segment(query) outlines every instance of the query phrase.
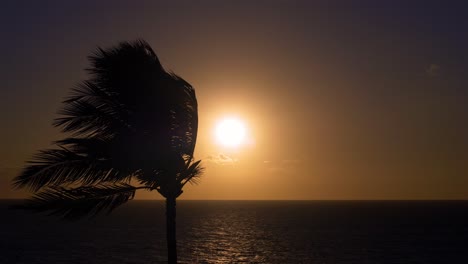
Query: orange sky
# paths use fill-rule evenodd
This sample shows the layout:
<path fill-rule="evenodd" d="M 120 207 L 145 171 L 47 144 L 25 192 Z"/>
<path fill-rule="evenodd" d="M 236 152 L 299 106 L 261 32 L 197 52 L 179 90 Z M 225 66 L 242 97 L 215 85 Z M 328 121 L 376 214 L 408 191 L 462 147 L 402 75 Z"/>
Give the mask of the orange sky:
<path fill-rule="evenodd" d="M 3 82 L 0 100 L 1 139 L 0 160 L 0 198 L 24 197 L 24 193 L 11 191 L 9 181 L 35 151 L 62 137 L 51 125 L 62 99 L 72 86 L 85 78 L 86 57 L 98 44 L 107 47 L 120 41 L 144 38 L 151 44 L 165 66 L 183 77 L 196 88 L 199 104 L 200 127 L 196 156 L 203 161 L 206 171 L 199 185 L 187 187 L 180 199 L 468 199 L 468 124 L 467 34 L 468 20 L 459 6 L 410 6 L 400 3 L 375 4 L 371 1 L 363 1 L 360 6 L 346 6 L 327 1 L 313 4 L 308 1 L 258 1 L 254 3 L 232 1 L 204 1 L 196 5 L 190 2 L 163 3 L 143 2 L 139 4 L 117 3 L 113 6 L 91 3 L 59 3 L 52 7 L 38 5 L 29 8 L 13 3 L 1 10 L 3 40 L 0 51 L 3 59 L 0 72 Z M 248 124 L 251 143 L 233 151 L 215 144 L 213 133 L 216 122 L 226 115 L 237 115 Z M 136 198 L 158 198 L 158 193 L 139 193 Z"/>

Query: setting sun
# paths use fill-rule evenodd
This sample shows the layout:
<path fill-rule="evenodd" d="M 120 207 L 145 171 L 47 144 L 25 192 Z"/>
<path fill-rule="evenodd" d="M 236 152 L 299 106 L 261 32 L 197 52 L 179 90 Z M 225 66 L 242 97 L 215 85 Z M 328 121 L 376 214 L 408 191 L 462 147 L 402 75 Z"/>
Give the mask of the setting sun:
<path fill-rule="evenodd" d="M 226 118 L 221 120 L 217 123 L 215 133 L 216 139 L 218 143 L 224 146 L 231 147 L 236 147 L 244 143 L 246 135 L 246 127 L 244 123 L 240 120 L 235 118 Z"/>

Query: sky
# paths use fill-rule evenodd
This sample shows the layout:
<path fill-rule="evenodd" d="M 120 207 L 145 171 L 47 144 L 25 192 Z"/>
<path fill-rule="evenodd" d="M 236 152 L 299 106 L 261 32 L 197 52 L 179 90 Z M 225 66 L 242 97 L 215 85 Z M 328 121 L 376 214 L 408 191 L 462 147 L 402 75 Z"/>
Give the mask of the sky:
<path fill-rule="evenodd" d="M 315 199 L 468 199 L 468 15 L 468 4 L 464 1 L 214 1 L 4 1 L 0 10 L 0 81 L 0 198 L 24 198 L 27 193 L 11 189 L 11 180 L 37 150 L 49 147 L 52 141 L 66 137 L 50 124 L 61 106 L 62 100 L 74 85 L 86 79 L 87 56 L 98 47 L 109 47 L 123 41 L 145 39 L 154 49 L 166 69 L 172 70 L 192 84 L 198 95 L 200 125 L 196 153 L 206 169 L 200 184 L 186 187 L 181 199 L 310 200 Z M 227 148 L 215 143 L 214 128 L 226 116 L 236 116 L 247 125 L 247 142 L 238 148 Z M 158 199 L 159 193 L 137 193 L 137 199 Z"/>

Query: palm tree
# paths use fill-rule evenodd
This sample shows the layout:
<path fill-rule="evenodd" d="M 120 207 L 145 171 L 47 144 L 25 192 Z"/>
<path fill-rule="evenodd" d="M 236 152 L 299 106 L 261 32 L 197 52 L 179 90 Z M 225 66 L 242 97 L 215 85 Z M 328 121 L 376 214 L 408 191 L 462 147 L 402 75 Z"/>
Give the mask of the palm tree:
<path fill-rule="evenodd" d="M 104 211 L 108 213 L 118 206 L 134 198 L 136 190 L 143 189 L 151 191 L 156 190 L 166 199 L 166 207 L 168 263 L 177 263 L 176 240 L 176 198 L 181 194 L 185 183 L 196 183 L 202 172 L 200 161 L 196 161 L 193 156 L 197 137 L 198 120 L 197 103 L 195 92 L 191 85 L 174 73 L 165 71 L 151 47 L 143 40 L 132 42 L 123 42 L 113 48 L 107 49 L 98 48 L 89 58 L 92 67 L 87 70 L 91 77 L 73 89 L 71 95 L 64 101 L 64 105 L 53 124 L 71 136 L 53 143 L 55 147 L 40 151 L 14 180 L 13 185 L 19 188 L 27 188 L 36 194 L 19 207 L 72 219 L 95 214 Z"/>

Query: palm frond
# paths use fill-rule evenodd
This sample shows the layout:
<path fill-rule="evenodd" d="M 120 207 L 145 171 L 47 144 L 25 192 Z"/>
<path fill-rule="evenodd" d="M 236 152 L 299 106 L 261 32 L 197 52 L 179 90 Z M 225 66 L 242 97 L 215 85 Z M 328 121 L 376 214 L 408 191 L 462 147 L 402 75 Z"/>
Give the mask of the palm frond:
<path fill-rule="evenodd" d="M 186 183 L 197 184 L 198 184 L 202 174 L 203 174 L 204 169 L 205 168 L 201 166 L 201 160 L 199 160 L 195 162 L 188 161 L 186 164 L 186 168 L 180 173 L 178 177 L 178 181 L 182 188 Z"/>
<path fill-rule="evenodd" d="M 109 104 L 115 106 L 119 106 L 115 104 L 118 103 L 112 91 L 105 90 L 94 82 L 89 80 L 85 80 L 72 90 L 70 94 L 62 103 L 67 103 L 78 100 L 86 99 L 94 101 L 97 104 L 104 103 Z"/>
<path fill-rule="evenodd" d="M 59 146 L 63 149 L 68 150 L 78 155 L 87 156 L 97 159 L 103 159 L 108 158 L 109 152 L 109 145 L 110 139 L 106 138 L 95 137 L 77 138 L 71 137 L 60 140 L 53 142 Z"/>
<path fill-rule="evenodd" d="M 37 193 L 34 197 L 21 204 L 14 207 L 16 209 L 20 209 L 31 210 L 37 212 L 42 212 L 72 220 L 81 218 L 85 216 L 94 216 L 101 212 L 109 213 L 120 205 L 134 198 L 136 189 L 144 189 L 147 187 L 136 187 L 126 184 L 100 184 L 95 186 L 84 186 L 69 189 L 58 186 L 54 186 L 48 187 L 41 192 Z"/>
<path fill-rule="evenodd" d="M 172 143 L 181 155 L 193 155 L 196 143 L 198 127 L 198 103 L 195 95 L 195 91 L 191 85 L 179 76 L 171 72 L 169 75 L 173 86 L 177 88 L 174 93 L 174 101 L 178 102 L 178 104 L 174 105 L 172 109 Z"/>
<path fill-rule="evenodd" d="M 126 120 L 128 113 L 124 106 L 118 102 L 112 92 L 104 90 L 103 88 L 93 82 L 88 80 L 79 85 L 73 89 L 71 94 L 64 102 L 64 107 L 59 113 L 61 117 L 54 119 L 53 126 L 62 127 L 62 132 L 71 132 L 75 135 L 86 136 L 90 134 L 99 134 L 100 136 L 111 135 L 118 129 L 124 127 L 128 127 Z"/>
<path fill-rule="evenodd" d="M 104 136 L 111 135 L 115 132 L 117 128 L 124 126 L 125 122 L 118 118 L 118 113 L 113 109 L 103 104 L 97 106 L 88 100 L 76 100 L 67 103 L 59 113 L 62 116 L 54 120 L 53 125 L 58 127 L 62 127 L 62 132 L 73 132 L 74 135 L 87 136 L 95 134 Z"/>
<path fill-rule="evenodd" d="M 35 192 L 39 192 L 28 205 L 66 217 L 72 217 L 104 210 L 124 202 L 133 197 L 134 190 L 128 184 L 133 177 L 150 190 L 156 189 L 166 197 L 177 197 L 186 183 L 197 184 L 203 169 L 198 161 L 194 162 L 193 157 L 197 137 L 198 123 L 198 105 L 194 89 L 189 83 L 177 75 L 164 69 L 152 48 L 143 39 L 133 42 L 123 42 L 116 46 L 108 49 L 98 48 L 89 58 L 91 66 L 87 71 L 91 75 L 89 79 L 76 86 L 63 103 L 59 118 L 55 119 L 54 125 L 61 128 L 63 132 L 70 133 L 72 137 L 54 142 L 59 148 L 40 151 L 13 182 L 16 187 L 26 187 Z"/>
<path fill-rule="evenodd" d="M 117 98 L 123 102 L 131 98 L 134 93 L 134 88 L 148 83 L 151 79 L 165 72 L 158 58 L 148 43 L 142 40 L 132 42 L 122 42 L 118 45 L 112 48 L 106 49 L 98 48 L 89 58 L 92 67 L 87 69 L 93 77 L 92 81 L 105 90 L 114 91 Z"/>
<path fill-rule="evenodd" d="M 18 188 L 27 187 L 33 191 L 37 191 L 45 186 L 56 185 L 65 185 L 74 183 L 78 183 L 87 185 L 107 181 L 123 181 L 132 175 L 125 173 L 110 167 L 108 162 L 104 160 L 100 160 L 95 157 L 80 155 L 67 149 L 63 148 L 61 149 L 52 149 L 40 151 L 35 157 L 13 181 L 13 185 Z"/>

